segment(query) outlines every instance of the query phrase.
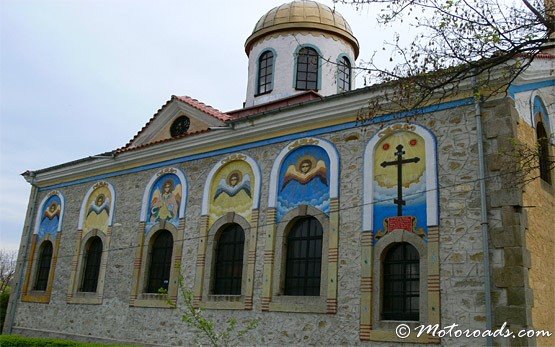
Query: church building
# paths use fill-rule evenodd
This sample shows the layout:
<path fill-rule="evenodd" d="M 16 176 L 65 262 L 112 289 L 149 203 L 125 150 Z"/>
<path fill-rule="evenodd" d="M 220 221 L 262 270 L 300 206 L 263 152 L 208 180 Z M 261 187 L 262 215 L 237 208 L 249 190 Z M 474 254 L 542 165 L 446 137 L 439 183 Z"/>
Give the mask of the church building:
<path fill-rule="evenodd" d="M 555 176 L 547 161 L 554 156 L 555 106 L 555 54 L 543 52 L 511 83 L 507 93 L 491 95 L 485 102 L 475 102 L 470 83 L 448 99 L 430 102 L 413 113 L 392 110 L 360 123 L 358 115 L 395 86 L 395 82 L 356 89 L 353 74 L 360 45 L 345 18 L 335 10 L 311 0 L 296 0 L 271 9 L 259 19 L 244 45 L 248 60 L 248 81 L 244 108 L 223 112 L 189 96 L 171 96 L 127 144 L 110 152 L 22 174 L 32 187 L 18 258 L 14 287 L 3 331 L 19 335 L 60 337 L 78 340 L 160 345 L 189 345 L 205 336 L 182 322 L 183 299 L 179 282 L 193 293 L 195 306 L 220 327 L 233 317 L 242 325 L 254 318 L 259 324 L 238 342 L 250 345 L 359 345 L 388 346 L 395 344 L 485 345 L 486 337 L 417 334 L 419 325 L 457 326 L 464 331 L 495 329 L 555 331 Z M 539 167 L 528 173 L 536 178 L 523 185 L 513 182 L 517 175 L 504 166 L 517 141 L 539 150 Z M 495 342 L 504 345 L 554 345 L 555 336 L 511 338 L 495 337 Z M 397 327 L 404 323 L 412 332 L 401 337 Z"/>

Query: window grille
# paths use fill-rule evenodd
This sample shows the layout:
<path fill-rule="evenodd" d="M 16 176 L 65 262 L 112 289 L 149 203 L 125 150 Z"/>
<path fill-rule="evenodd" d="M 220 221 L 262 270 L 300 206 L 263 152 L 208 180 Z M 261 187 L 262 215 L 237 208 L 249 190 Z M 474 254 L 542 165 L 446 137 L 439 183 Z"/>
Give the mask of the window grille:
<path fill-rule="evenodd" d="M 224 229 L 219 236 L 217 243 L 215 264 L 213 294 L 218 295 L 241 295 L 241 288 L 243 265 L 244 239 L 244 230 L 237 224 L 231 224 Z"/>
<path fill-rule="evenodd" d="M 383 304 L 382 319 L 387 320 L 419 321 L 419 255 L 417 250 L 411 245 L 407 243 L 397 243 L 388 250 L 383 262 Z"/>
<path fill-rule="evenodd" d="M 34 290 L 41 291 L 45 291 L 47 287 L 52 258 L 53 250 L 52 243 L 49 241 L 45 241 L 42 246 L 40 252 L 38 261 L 36 281 L 35 283 Z"/>
<path fill-rule="evenodd" d="M 103 246 L 101 240 L 97 235 L 89 240 L 85 253 L 84 258 L 84 263 L 83 280 L 80 292 L 96 292 L 97 288 L 100 266 L 102 255 L 102 250 Z"/>
<path fill-rule="evenodd" d="M 343 92 L 351 90 L 351 66 L 350 61 L 346 57 L 342 57 L 338 65 L 338 83 L 339 91 Z"/>
<path fill-rule="evenodd" d="M 323 231 L 321 225 L 317 219 L 313 217 L 309 217 L 296 221 L 287 236 L 285 277 L 284 290 L 284 295 L 309 296 L 316 296 L 320 295 L 321 268 Z"/>
<path fill-rule="evenodd" d="M 257 95 L 268 93 L 272 91 L 273 87 L 272 83 L 273 75 L 273 59 L 274 57 L 272 51 L 266 51 L 260 56 L 258 64 L 258 86 Z"/>
<path fill-rule="evenodd" d="M 317 80 L 318 81 L 319 58 L 318 54 L 315 49 L 309 47 L 305 47 L 299 50 L 297 58 L 296 84 L 295 88 L 298 90 L 318 90 Z"/>
<path fill-rule="evenodd" d="M 168 230 L 159 230 L 155 236 L 150 255 L 150 265 L 146 293 L 158 293 L 161 288 L 167 290 L 169 285 L 171 265 L 173 246 L 173 236 Z"/>

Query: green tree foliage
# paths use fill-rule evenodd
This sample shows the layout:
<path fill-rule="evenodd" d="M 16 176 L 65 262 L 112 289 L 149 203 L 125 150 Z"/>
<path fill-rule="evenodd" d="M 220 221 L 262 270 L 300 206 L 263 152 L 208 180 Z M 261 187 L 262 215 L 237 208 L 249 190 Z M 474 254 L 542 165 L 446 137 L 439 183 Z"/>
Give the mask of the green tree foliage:
<path fill-rule="evenodd" d="M 401 29 L 410 26 L 410 33 L 398 34 L 385 43 L 381 52 L 375 52 L 371 60 L 360 67 L 365 71 L 366 84 L 379 84 L 395 81 L 393 91 L 387 93 L 381 101 L 373 102 L 359 118 L 364 120 L 377 114 L 389 111 L 384 105 L 402 111 L 410 111 L 433 100 L 446 99 L 460 91 L 461 87 L 473 77 L 477 77 L 475 86 L 481 97 L 497 92 L 505 92 L 508 86 L 536 57 L 545 48 L 554 47 L 553 36 L 555 29 L 555 0 L 431 0 L 333 0 L 338 3 L 351 4 L 359 8 L 371 7 L 371 11 L 379 13 L 379 22 L 384 25 L 400 24 Z M 378 62 L 385 53 L 392 64 L 386 67 Z M 405 44 L 408 34 L 411 38 Z"/>
<path fill-rule="evenodd" d="M 240 338 L 250 331 L 256 328 L 259 323 L 255 318 L 247 322 L 240 328 L 236 318 L 232 317 L 227 320 L 227 326 L 223 327 L 218 327 L 215 321 L 205 317 L 203 310 L 197 307 L 194 303 L 194 296 L 193 291 L 188 288 L 185 283 L 184 277 L 180 276 L 178 283 L 181 294 L 183 298 L 183 306 L 177 305 L 172 301 L 168 299 L 168 303 L 172 306 L 177 308 L 182 309 L 182 321 L 191 327 L 199 331 L 204 338 L 213 346 L 233 346 L 238 345 Z M 166 292 L 161 290 L 162 293 Z"/>

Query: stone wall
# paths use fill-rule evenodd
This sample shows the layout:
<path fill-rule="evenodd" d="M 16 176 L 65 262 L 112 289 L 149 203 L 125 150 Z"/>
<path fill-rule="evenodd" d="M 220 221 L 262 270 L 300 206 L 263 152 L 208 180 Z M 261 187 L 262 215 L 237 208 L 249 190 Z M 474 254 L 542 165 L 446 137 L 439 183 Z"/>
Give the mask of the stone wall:
<path fill-rule="evenodd" d="M 539 170 L 535 169 L 530 174 L 534 179 L 526 184 L 523 191 L 523 205 L 527 215 L 527 227 L 525 236 L 527 252 L 530 256 L 529 283 L 532 293 L 526 293 L 532 296 L 532 326 L 537 330 L 547 330 L 555 333 L 555 303 L 553 299 L 555 294 L 555 234 L 553 230 L 555 226 L 555 191 L 552 180 L 551 185 L 539 178 Z M 535 129 L 527 124 L 520 123 L 518 127 L 518 140 L 532 148 L 536 148 Z M 555 335 L 549 337 L 537 337 L 537 345 L 544 346 L 555 345 Z M 555 155 L 552 147 L 550 156 Z"/>
<path fill-rule="evenodd" d="M 66 297 L 70 279 L 80 205 L 85 193 L 93 183 L 60 188 L 66 198 L 66 208 L 63 226 L 63 235 L 50 304 L 18 302 L 14 332 L 29 335 L 53 335 L 81 339 L 110 339 L 151 344 L 187 345 L 200 336 L 191 331 L 180 319 L 180 309 L 129 307 L 132 284 L 133 260 L 139 240 L 139 218 L 143 193 L 147 182 L 157 170 L 153 169 L 107 179 L 116 189 L 115 216 L 105 281 L 103 303 L 99 305 L 67 304 Z M 424 115 L 410 120 L 429 128 L 437 137 L 440 202 L 439 245 L 440 249 L 441 326 L 457 323 L 463 329 L 483 329 L 485 325 L 483 252 L 480 225 L 480 210 L 476 132 L 473 107 L 461 107 Z M 334 143 L 340 155 L 340 208 L 338 290 L 337 314 L 318 314 L 262 312 L 261 305 L 265 241 L 264 235 L 259 235 L 256 255 L 253 310 L 206 310 L 206 316 L 222 325 L 229 317 L 236 317 L 240 323 L 253 318 L 260 321 L 256 331 L 244 338 L 243 344 L 360 344 L 359 335 L 361 292 L 360 288 L 361 222 L 363 152 L 370 137 L 387 124 L 375 124 L 319 136 Z M 223 157 L 212 157 L 180 165 L 189 179 L 189 195 L 187 199 L 182 266 L 188 287 L 193 286 L 200 225 L 202 192 L 208 172 Z M 259 225 L 262 233 L 267 222 L 268 181 L 274 158 L 289 141 L 280 144 L 243 150 L 260 164 L 263 179 Z M 444 338 L 441 343 L 453 345 L 469 345 L 484 344 L 483 340 L 459 338 Z M 500 207 L 490 213 L 493 227 L 502 228 L 502 211 L 512 207 Z M 508 264 L 510 253 L 505 252 L 505 260 L 499 257 L 500 252 L 493 250 L 493 267 Z M 496 303 L 505 304 L 512 299 L 508 289 L 498 293 Z M 37 202 L 41 200 L 47 191 L 38 194 Z M 499 110 L 495 107 L 490 120 Z"/>

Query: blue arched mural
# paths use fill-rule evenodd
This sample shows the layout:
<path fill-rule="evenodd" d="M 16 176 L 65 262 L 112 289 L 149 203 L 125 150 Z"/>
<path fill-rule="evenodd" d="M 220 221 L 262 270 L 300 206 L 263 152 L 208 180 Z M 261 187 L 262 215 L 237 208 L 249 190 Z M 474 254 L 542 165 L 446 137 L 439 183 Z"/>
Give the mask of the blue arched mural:
<path fill-rule="evenodd" d="M 330 160 L 326 150 L 321 147 L 312 145 L 302 146 L 290 152 L 284 159 L 280 168 L 277 192 L 277 220 L 279 221 L 291 210 L 300 205 L 311 205 L 328 214 L 330 209 Z"/>
<path fill-rule="evenodd" d="M 179 223 L 180 211 L 181 202 L 183 198 L 182 193 L 182 183 L 180 179 L 176 174 L 170 173 L 161 176 L 155 181 L 150 190 L 148 201 L 148 205 L 146 223 L 146 231 L 148 232 L 152 226 L 162 221 L 169 222 L 177 228 Z"/>
<path fill-rule="evenodd" d="M 50 234 L 54 237 L 56 236 L 61 217 L 61 201 L 58 195 L 53 195 L 46 201 L 42 208 L 41 215 L 41 219 L 39 228 L 38 233 L 39 238 L 43 238 L 46 234 Z"/>

